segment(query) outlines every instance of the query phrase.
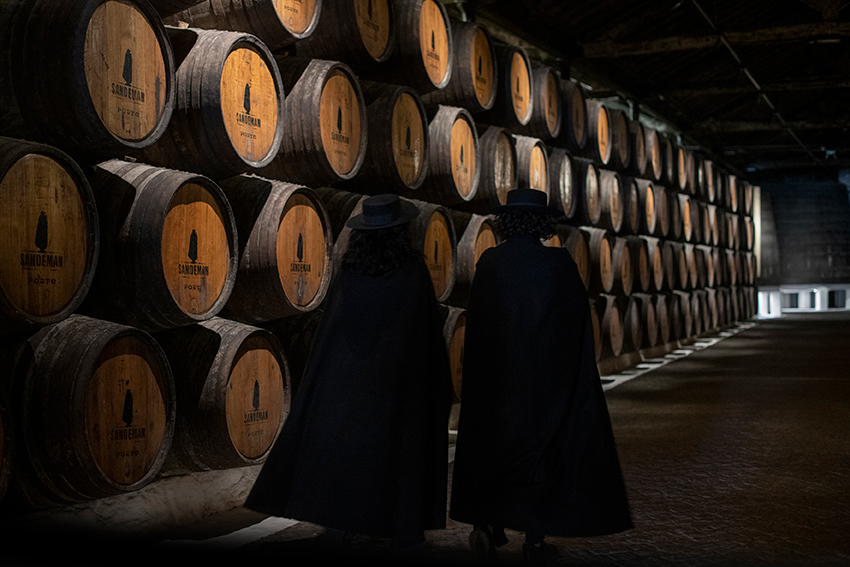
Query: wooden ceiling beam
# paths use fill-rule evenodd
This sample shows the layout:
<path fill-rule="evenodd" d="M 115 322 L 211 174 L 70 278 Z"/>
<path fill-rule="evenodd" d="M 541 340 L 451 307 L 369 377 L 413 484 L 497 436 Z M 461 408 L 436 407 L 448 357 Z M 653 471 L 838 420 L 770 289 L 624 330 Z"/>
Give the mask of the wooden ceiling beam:
<path fill-rule="evenodd" d="M 676 51 L 709 49 L 721 46 L 721 36 L 712 34 L 704 36 L 676 36 L 636 42 L 623 43 L 612 41 L 593 42 L 582 44 L 585 57 L 591 59 L 618 58 L 630 56 L 647 55 Z M 797 41 L 816 41 L 821 40 L 834 41 L 850 35 L 850 22 L 821 22 L 817 23 L 775 27 L 742 31 L 724 31 L 724 36 L 731 45 L 747 45 L 766 44 Z"/>
<path fill-rule="evenodd" d="M 807 131 L 816 130 L 823 130 L 850 129 L 850 119 L 845 119 L 826 122 L 795 121 L 782 124 L 777 122 L 739 121 L 720 121 L 711 119 L 694 125 L 693 130 L 703 132 L 726 133 L 753 132 L 778 132 L 790 129 Z"/>

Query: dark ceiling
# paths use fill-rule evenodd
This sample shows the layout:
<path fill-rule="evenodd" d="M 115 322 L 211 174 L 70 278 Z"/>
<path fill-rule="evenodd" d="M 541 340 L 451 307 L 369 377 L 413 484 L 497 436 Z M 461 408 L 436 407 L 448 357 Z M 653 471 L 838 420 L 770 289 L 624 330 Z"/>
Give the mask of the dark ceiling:
<path fill-rule="evenodd" d="M 681 137 L 683 145 L 699 148 L 733 173 L 754 179 L 801 173 L 833 175 L 850 167 L 850 0 L 468 0 L 454 5 L 470 18 L 491 23 L 528 44 L 530 54 L 557 66 L 562 73 L 589 86 L 589 96 L 622 104 Z"/>

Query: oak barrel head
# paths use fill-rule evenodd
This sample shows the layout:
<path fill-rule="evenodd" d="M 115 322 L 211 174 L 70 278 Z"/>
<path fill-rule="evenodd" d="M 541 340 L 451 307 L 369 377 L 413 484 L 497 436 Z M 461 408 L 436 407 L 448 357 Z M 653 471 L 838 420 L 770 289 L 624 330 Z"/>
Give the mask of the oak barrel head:
<path fill-rule="evenodd" d="M 3 323 L 1 334 L 19 332 L 59 321 L 70 315 L 84 300 L 93 279 L 100 243 L 97 211 L 90 186 L 81 169 L 63 152 L 49 146 L 4 138 L 0 138 L 0 216 L 3 252 L 0 256 L 0 319 Z"/>

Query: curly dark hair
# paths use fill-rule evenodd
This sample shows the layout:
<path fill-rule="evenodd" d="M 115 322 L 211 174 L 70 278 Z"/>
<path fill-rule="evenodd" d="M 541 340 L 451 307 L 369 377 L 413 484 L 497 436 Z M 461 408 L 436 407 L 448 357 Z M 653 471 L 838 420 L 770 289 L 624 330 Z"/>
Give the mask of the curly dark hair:
<path fill-rule="evenodd" d="M 412 246 L 409 222 L 401 225 L 386 228 L 366 230 L 356 229 L 351 230 L 347 247 L 341 260 L 342 266 L 349 268 L 370 276 L 381 276 L 399 268 L 423 261 L 423 253 Z"/>
<path fill-rule="evenodd" d="M 502 239 L 506 240 L 514 236 L 532 236 L 544 241 L 553 237 L 557 232 L 557 220 L 552 216 L 524 211 L 507 211 L 493 217 L 493 227 Z"/>

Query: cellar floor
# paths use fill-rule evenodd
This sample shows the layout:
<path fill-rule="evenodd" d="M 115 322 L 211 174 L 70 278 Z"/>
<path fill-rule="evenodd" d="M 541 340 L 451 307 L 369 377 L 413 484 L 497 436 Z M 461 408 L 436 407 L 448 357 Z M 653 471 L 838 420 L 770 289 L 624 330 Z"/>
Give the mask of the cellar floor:
<path fill-rule="evenodd" d="M 735 565 L 850 565 L 850 347 L 850 313 L 791 315 L 780 319 L 764 320 L 711 345 L 639 373 L 630 379 L 610 382 L 606 394 L 635 526 L 625 533 L 595 538 L 548 538 L 561 549 L 559 564 L 643 566 L 662 565 L 714 566 Z M 392 554 L 383 540 L 353 536 L 348 538 L 349 550 L 341 556 L 324 553 L 318 543 L 322 528 L 311 524 L 264 517 L 240 507 L 147 542 L 39 534 L 38 544 L 27 544 L 23 537 L 3 538 L 0 565 L 142 564 L 151 566 L 206 562 L 217 559 L 255 565 L 296 565 L 320 562 L 348 564 L 411 563 L 418 559 L 433 564 L 475 564 L 475 559 L 466 542 L 470 527 L 448 519 L 446 530 L 428 532 L 426 549 L 412 558 Z M 520 563 L 522 534 L 508 530 L 509 543 L 498 550 L 500 563 Z"/>

